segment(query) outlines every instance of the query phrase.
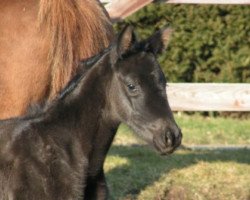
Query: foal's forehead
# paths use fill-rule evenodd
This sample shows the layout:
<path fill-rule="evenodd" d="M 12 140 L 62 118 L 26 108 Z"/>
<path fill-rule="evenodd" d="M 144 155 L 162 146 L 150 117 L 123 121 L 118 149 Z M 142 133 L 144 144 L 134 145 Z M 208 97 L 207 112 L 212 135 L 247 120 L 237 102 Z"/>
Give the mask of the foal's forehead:
<path fill-rule="evenodd" d="M 148 74 L 153 73 L 153 72 L 158 70 L 159 67 L 155 56 L 153 54 L 145 52 L 141 52 L 129 56 L 129 57 L 123 60 L 122 64 L 121 71 L 126 74 L 139 74 L 137 75 L 144 74 Z"/>
<path fill-rule="evenodd" d="M 161 82 L 165 82 L 165 77 L 159 65 L 155 56 L 151 53 L 144 52 L 140 52 L 130 56 L 129 58 L 124 59 L 124 60 L 121 64 L 121 71 L 126 77 L 126 75 L 130 75 L 137 78 L 151 79 L 160 80 Z"/>

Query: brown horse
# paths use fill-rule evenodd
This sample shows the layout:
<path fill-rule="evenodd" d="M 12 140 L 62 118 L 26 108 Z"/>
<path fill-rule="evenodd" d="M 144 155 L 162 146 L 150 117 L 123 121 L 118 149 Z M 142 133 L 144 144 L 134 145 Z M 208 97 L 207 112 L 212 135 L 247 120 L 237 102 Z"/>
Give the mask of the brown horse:
<path fill-rule="evenodd" d="M 61 90 L 77 71 L 76 62 L 80 60 L 96 54 L 108 46 L 114 35 L 112 25 L 107 14 L 98 0 L 1 0 L 0 3 L 0 119 L 7 118 L 24 114 L 30 104 L 43 102 L 48 99 L 51 99 Z"/>

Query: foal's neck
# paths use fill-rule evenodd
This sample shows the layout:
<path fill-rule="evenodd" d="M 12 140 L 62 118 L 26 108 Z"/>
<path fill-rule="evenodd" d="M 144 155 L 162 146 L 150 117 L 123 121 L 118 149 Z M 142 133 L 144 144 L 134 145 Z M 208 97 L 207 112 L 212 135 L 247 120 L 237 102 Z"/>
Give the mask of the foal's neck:
<path fill-rule="evenodd" d="M 80 77 L 76 86 L 64 96 L 56 101 L 54 105 L 49 108 L 51 117 L 55 119 L 64 126 L 68 125 L 73 128 L 79 129 L 79 128 L 86 132 L 90 133 L 94 133 L 98 131 L 98 127 L 102 124 L 102 125 L 112 126 L 111 129 L 115 125 L 109 117 L 107 106 L 107 92 L 109 88 L 110 80 L 112 75 L 110 66 L 109 65 L 109 58 L 107 54 L 106 54 L 90 69 L 88 71 L 84 76 Z"/>

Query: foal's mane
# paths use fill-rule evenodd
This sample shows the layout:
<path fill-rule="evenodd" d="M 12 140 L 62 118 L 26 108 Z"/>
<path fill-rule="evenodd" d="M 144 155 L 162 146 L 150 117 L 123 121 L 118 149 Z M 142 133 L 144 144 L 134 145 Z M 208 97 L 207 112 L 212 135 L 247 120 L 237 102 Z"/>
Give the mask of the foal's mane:
<path fill-rule="evenodd" d="M 77 63 L 78 61 L 92 56 L 99 52 L 109 45 L 113 35 L 112 25 L 106 12 L 98 0 L 40 0 L 39 13 L 39 19 L 40 29 L 45 31 L 45 36 L 49 42 L 48 64 L 51 69 L 51 74 L 50 99 L 54 97 L 66 84 L 76 72 Z"/>

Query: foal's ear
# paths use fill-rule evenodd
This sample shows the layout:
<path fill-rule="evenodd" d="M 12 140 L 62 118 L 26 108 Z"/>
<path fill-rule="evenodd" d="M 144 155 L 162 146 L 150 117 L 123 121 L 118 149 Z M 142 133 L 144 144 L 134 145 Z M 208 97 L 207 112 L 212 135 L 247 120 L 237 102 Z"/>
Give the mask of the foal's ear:
<path fill-rule="evenodd" d="M 115 52 L 119 59 L 120 58 L 121 58 L 123 54 L 125 54 L 133 45 L 136 41 L 136 37 L 132 26 L 126 26 L 121 32 L 118 36 L 115 47 Z"/>
<path fill-rule="evenodd" d="M 167 28 L 160 30 L 155 33 L 147 39 L 141 43 L 146 51 L 149 51 L 155 54 L 155 55 L 158 54 L 162 53 L 163 50 L 165 50 L 169 42 L 171 34 L 174 31 L 170 28 Z"/>

